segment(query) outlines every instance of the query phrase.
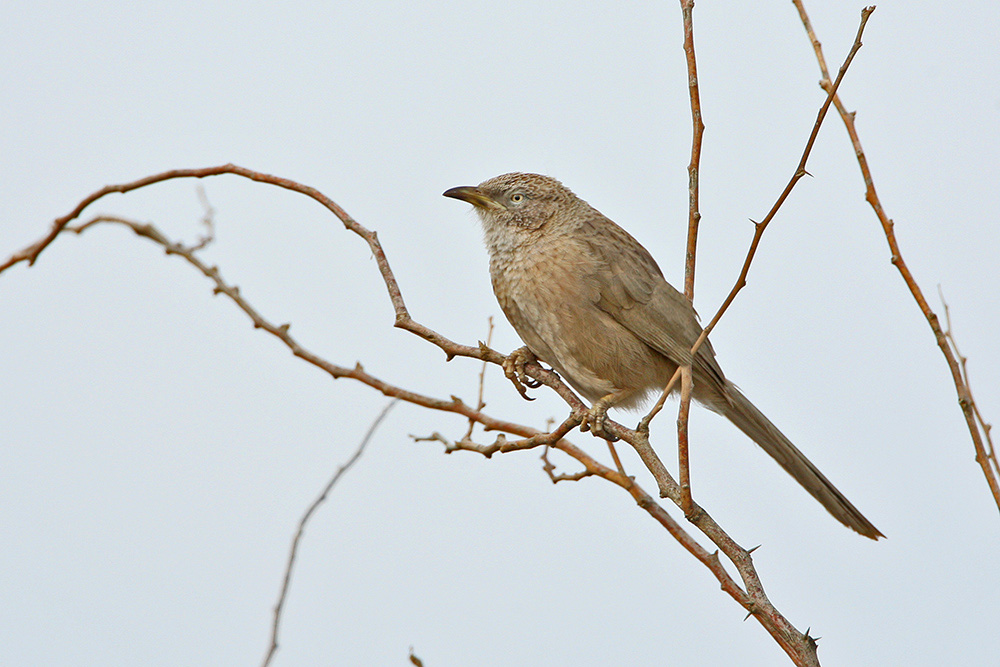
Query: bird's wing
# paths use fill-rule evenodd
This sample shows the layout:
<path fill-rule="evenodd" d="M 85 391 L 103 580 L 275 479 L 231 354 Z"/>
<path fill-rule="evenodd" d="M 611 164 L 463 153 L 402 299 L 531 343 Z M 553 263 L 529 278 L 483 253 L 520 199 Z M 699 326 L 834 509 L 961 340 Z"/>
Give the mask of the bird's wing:
<path fill-rule="evenodd" d="M 587 223 L 594 227 L 580 237 L 586 240 L 587 249 L 597 261 L 598 269 L 588 276 L 596 305 L 648 345 L 679 365 L 693 362 L 690 349 L 702 331 L 694 308 L 686 298 L 666 281 L 652 256 L 626 231 L 602 216 Z M 708 378 L 722 388 L 726 383 L 709 342 L 705 340 L 692 364 L 700 377 Z"/>

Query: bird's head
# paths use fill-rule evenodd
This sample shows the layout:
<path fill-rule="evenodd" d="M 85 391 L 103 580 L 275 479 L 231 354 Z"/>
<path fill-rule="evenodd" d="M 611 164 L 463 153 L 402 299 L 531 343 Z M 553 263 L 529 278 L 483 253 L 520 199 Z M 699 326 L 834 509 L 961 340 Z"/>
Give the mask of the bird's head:
<path fill-rule="evenodd" d="M 540 230 L 561 210 L 569 208 L 579 201 L 573 193 L 554 178 L 538 174 L 514 172 L 494 177 L 474 186 L 463 186 L 449 189 L 442 195 L 471 203 L 480 217 L 488 237 L 503 230 L 529 232 Z"/>

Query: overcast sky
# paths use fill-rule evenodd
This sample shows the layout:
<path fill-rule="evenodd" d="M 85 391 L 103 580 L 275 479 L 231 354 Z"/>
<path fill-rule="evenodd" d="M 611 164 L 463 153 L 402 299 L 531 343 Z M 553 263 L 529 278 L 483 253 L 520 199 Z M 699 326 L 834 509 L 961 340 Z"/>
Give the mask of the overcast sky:
<path fill-rule="evenodd" d="M 35 241 L 83 197 L 101 187 L 173 168 L 235 163 L 314 185 L 379 235 L 414 318 L 458 342 L 475 345 L 495 317 L 494 347 L 505 353 L 520 345 L 492 296 L 478 222 L 466 204 L 441 197 L 443 190 L 514 170 L 552 174 L 644 242 L 675 286 L 682 284 L 690 124 L 679 3 L 509 2 L 7 3 L 0 33 L 0 256 Z M 266 649 L 271 616 L 295 523 L 385 404 L 386 398 L 350 380 L 333 381 L 260 331 L 185 263 L 123 229 L 108 227 L 58 239 L 31 269 L 21 264 L 0 276 L 0 657 L 2 665 L 258 665 Z M 943 356 L 893 266 L 840 119 L 829 117 L 801 182 L 767 231 L 745 289 L 711 338 L 721 365 L 737 384 L 889 538 L 874 544 L 842 527 L 736 428 L 700 407 L 691 416 L 694 499 L 753 554 L 768 596 L 796 627 L 821 637 L 819 656 L 826 665 L 995 665 L 1000 598 L 1000 517 L 979 469 Z M 405 665 L 410 645 L 428 667 L 480 665 L 786 665 L 784 654 L 699 565 L 619 489 L 596 479 L 552 486 L 536 451 L 485 458 L 409 438 L 436 432 L 458 439 L 467 427 L 461 419 L 399 404 L 309 526 L 300 549 L 275 665 Z M 1000 87 L 1000 4 L 985 1 L 956 4 L 922 1 L 880 3 L 843 88 L 905 258 L 935 309 L 942 286 L 982 413 L 1000 420 L 1000 273 Z M 285 323 L 310 351 L 422 393 L 474 402 L 479 368 L 392 328 L 393 312 L 367 246 L 315 203 L 291 193 L 226 175 L 202 183 L 216 213 L 217 241 L 204 253 L 266 318 Z M 823 98 L 813 52 L 791 3 L 704 3 L 694 11 L 706 133 L 696 307 L 709 318 L 732 286 L 753 231 L 792 174 Z M 202 232 L 196 183 L 179 181 L 100 201 L 88 211 L 133 216 L 190 243 Z M 485 388 L 489 414 L 539 427 L 567 410 L 550 391 L 524 403 L 496 367 L 488 369 Z M 839 65 L 854 38 L 862 4 L 813 2 L 808 7 L 832 68 Z M 653 425 L 654 446 L 673 468 L 673 417 L 667 412 Z M 620 446 L 626 467 L 648 491 L 656 488 L 634 455 Z M 604 443 L 575 432 L 571 440 L 606 461 Z M 638 415 L 611 412 L 630 426 Z"/>

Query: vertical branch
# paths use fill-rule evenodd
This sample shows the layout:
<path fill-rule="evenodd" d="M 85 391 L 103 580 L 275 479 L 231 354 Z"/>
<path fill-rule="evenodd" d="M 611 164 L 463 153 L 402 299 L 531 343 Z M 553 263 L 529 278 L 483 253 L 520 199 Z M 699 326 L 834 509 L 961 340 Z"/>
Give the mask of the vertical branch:
<path fill-rule="evenodd" d="M 875 213 L 881 225 L 890 250 L 890 261 L 896 267 L 915 301 L 930 326 L 936 342 L 947 362 L 963 413 L 976 453 L 976 460 L 981 466 L 995 503 L 1000 509 L 1000 475 L 991 461 L 986 441 L 989 437 L 989 428 L 978 412 L 962 369 L 935 312 L 931 309 L 919 286 L 902 257 L 894 231 L 894 223 L 886 214 L 876 191 L 870 169 L 855 126 L 855 114 L 848 111 L 836 93 L 836 83 L 831 84 L 821 45 L 814 32 L 801 0 L 793 0 L 812 44 L 823 76 L 821 85 L 833 102 L 844 123 L 850 138 L 866 188 L 865 198 Z"/>
<path fill-rule="evenodd" d="M 480 411 L 485 407 L 484 396 L 484 387 L 487 362 L 484 359 L 479 376 L 478 393 L 477 401 L 475 411 Z M 493 316 L 488 316 L 488 333 L 486 339 L 485 345 L 488 349 L 492 341 L 492 335 L 494 327 L 493 320 Z M 466 440 L 471 438 L 475 423 L 474 419 L 470 418 L 468 429 L 465 435 L 462 439 Z"/>
<path fill-rule="evenodd" d="M 682 376 L 681 383 L 681 402 L 677 420 L 678 448 L 679 478 L 681 494 L 681 508 L 686 516 L 690 516 L 693 508 L 689 466 L 688 415 L 689 416 L 693 382 L 691 364 L 681 367 Z"/>
<path fill-rule="evenodd" d="M 684 293 L 688 300 L 693 302 L 696 253 L 698 228 L 701 216 L 699 209 L 699 180 L 700 160 L 703 137 L 705 127 L 702 119 L 693 33 L 693 0 L 681 0 L 684 31 L 684 50 L 687 62 L 689 95 L 692 120 L 692 136 L 691 159 L 688 167 L 689 185 L 689 209 L 688 232 L 685 259 L 685 276 Z"/>
<path fill-rule="evenodd" d="M 693 0 L 681 0 L 684 36 L 684 50 L 687 64 L 689 93 L 692 121 L 692 135 L 691 158 L 688 166 L 689 186 L 689 208 L 688 231 L 685 258 L 685 271 L 684 294 L 693 305 L 697 238 L 701 215 L 699 209 L 699 182 L 700 160 L 704 129 L 701 111 L 693 30 Z M 692 392 L 692 378 L 691 365 L 682 367 L 682 389 L 677 422 L 679 476 L 681 487 L 682 508 L 686 515 L 691 513 L 692 505 L 689 465 L 688 422 Z"/>

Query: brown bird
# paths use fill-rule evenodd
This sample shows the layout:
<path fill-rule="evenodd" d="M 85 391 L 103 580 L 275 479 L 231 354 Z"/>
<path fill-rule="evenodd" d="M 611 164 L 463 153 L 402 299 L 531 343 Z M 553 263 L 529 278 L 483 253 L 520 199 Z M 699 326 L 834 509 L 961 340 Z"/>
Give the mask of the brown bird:
<path fill-rule="evenodd" d="M 588 421 L 600 435 L 608 407 L 635 408 L 653 391 L 662 391 L 680 363 L 693 365 L 693 398 L 728 419 L 766 451 L 839 521 L 868 538 L 884 537 L 808 459 L 725 377 L 707 340 L 692 358 L 691 349 L 702 330 L 691 302 L 668 283 L 650 253 L 627 232 L 553 178 L 531 173 L 508 173 L 471 186 L 448 189 L 443 195 L 472 203 L 482 222 L 494 291 L 502 310 L 527 347 L 511 355 L 513 364 L 523 369 L 525 358 L 534 357 L 551 365 L 571 386 L 593 403 Z"/>

